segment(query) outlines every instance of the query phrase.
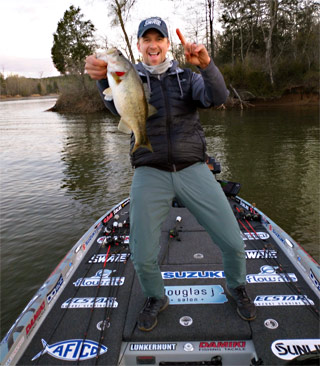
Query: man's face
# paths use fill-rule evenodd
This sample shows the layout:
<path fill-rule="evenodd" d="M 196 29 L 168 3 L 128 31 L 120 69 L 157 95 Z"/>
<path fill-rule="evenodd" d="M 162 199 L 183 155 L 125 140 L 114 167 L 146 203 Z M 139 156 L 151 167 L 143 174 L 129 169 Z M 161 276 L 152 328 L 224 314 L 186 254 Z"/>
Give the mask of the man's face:
<path fill-rule="evenodd" d="M 138 41 L 137 46 L 139 51 L 142 55 L 144 63 L 151 66 L 160 64 L 165 60 L 167 51 L 168 51 L 170 44 L 169 39 L 162 36 L 159 32 L 153 29 L 148 30 Z"/>

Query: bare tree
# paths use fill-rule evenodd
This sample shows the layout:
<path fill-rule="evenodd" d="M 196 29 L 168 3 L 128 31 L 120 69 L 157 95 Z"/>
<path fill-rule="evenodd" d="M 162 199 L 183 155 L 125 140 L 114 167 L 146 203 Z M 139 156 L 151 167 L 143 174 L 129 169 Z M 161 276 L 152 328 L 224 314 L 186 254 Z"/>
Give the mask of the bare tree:
<path fill-rule="evenodd" d="M 136 62 L 135 61 L 135 60 L 129 38 L 125 28 L 125 23 L 126 23 L 128 19 L 130 14 L 130 10 L 131 10 L 136 1 L 137 0 L 106 0 L 107 3 L 109 7 L 110 12 L 109 15 L 113 16 L 112 23 L 114 25 L 120 25 L 124 36 L 128 51 L 132 63 Z"/>

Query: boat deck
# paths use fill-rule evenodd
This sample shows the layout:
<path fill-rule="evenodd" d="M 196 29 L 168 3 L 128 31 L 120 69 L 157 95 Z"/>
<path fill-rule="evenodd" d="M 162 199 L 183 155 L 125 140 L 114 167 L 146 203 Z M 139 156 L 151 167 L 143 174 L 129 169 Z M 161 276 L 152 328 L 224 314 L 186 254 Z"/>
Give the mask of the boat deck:
<path fill-rule="evenodd" d="M 162 228 L 159 261 L 170 303 L 169 307 L 159 315 L 157 328 L 150 332 L 140 332 L 136 326 L 137 316 L 144 302 L 140 287 L 131 262 L 128 244 L 129 227 L 128 222 L 129 203 L 108 221 L 107 226 L 113 232 L 106 234 L 103 225 L 93 245 L 85 252 L 77 269 L 65 278 L 59 278 L 55 287 L 47 295 L 48 306 L 52 308 L 48 316 L 44 315 L 39 330 L 32 324 L 42 317 L 42 306 L 34 310 L 34 318 L 26 328 L 26 339 L 30 338 L 30 343 L 17 365 L 62 365 L 83 364 L 88 365 L 177 364 L 247 365 L 251 364 L 282 365 L 294 357 L 319 349 L 319 320 L 318 316 L 319 298 L 268 232 L 260 220 L 252 220 L 253 216 L 245 218 L 242 214 L 243 208 L 235 199 L 228 199 L 238 220 L 243 237 L 247 258 L 247 289 L 250 296 L 256 302 L 258 315 L 254 321 L 244 321 L 237 315 L 235 303 L 226 296 L 222 259 L 219 248 L 213 244 L 209 236 L 185 207 L 173 207 Z M 113 227 L 115 221 L 122 224 Z M 182 221 L 175 220 L 179 215 Z"/>

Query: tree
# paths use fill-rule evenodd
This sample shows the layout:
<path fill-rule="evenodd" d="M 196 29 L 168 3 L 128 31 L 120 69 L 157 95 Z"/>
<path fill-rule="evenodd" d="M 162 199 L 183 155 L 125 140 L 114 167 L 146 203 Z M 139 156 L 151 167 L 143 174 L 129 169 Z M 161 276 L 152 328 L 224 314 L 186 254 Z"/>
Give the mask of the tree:
<path fill-rule="evenodd" d="M 134 4 L 136 0 L 105 0 L 107 1 L 109 5 L 110 13 L 109 15 L 113 16 L 112 23 L 112 25 L 118 25 L 120 24 L 125 40 L 130 58 L 132 63 L 136 62 L 135 61 L 130 41 L 127 33 L 125 27 L 125 23 L 127 22 L 130 12 L 130 11 Z"/>
<path fill-rule="evenodd" d="M 69 9 L 65 11 L 63 18 L 58 23 L 57 30 L 53 35 L 54 39 L 53 46 L 51 50 L 52 60 L 55 66 L 60 73 L 64 75 L 69 74 L 84 75 L 85 58 L 94 51 L 95 47 L 94 36 L 95 27 L 90 20 L 86 21 L 82 20 L 83 16 L 80 12 L 80 8 L 75 8 L 72 4 Z"/>

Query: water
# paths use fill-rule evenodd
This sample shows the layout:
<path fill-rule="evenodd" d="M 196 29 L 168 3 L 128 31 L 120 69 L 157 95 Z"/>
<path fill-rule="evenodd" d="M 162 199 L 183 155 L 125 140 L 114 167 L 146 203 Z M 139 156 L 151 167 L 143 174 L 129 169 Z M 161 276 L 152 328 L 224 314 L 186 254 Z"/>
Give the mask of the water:
<path fill-rule="evenodd" d="M 87 116 L 75 115 L 63 115 L 45 111 L 54 104 L 54 99 L 31 100 L 0 102 L 1 194 L 1 339 L 30 299 L 71 247 L 90 226 L 109 208 L 128 196 L 132 175 L 128 151 L 129 137 L 117 131 L 117 119 L 105 114 Z M 319 132 L 318 109 L 314 108 L 289 108 L 202 112 L 202 119 L 207 138 L 209 153 L 222 163 L 223 173 L 218 177 L 242 183 L 241 196 L 250 202 L 255 202 L 260 209 L 277 223 L 319 261 Z"/>

